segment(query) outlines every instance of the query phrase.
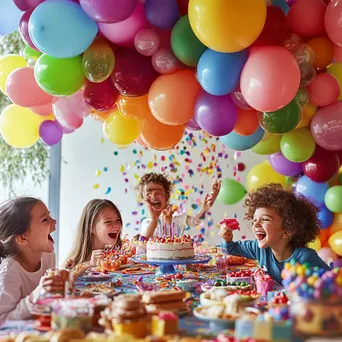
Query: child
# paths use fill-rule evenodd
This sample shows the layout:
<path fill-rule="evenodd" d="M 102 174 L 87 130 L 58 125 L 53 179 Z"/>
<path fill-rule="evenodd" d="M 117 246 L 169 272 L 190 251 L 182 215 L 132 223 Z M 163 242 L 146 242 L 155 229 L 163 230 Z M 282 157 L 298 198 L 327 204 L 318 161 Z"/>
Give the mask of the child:
<path fill-rule="evenodd" d="M 141 234 L 147 238 L 149 238 L 154 235 L 163 224 L 171 224 L 172 222 L 184 229 L 188 226 L 195 226 L 199 224 L 201 219 L 214 203 L 219 193 L 221 184 L 219 180 L 213 179 L 211 193 L 205 197 L 202 208 L 195 217 L 191 217 L 186 214 L 177 215 L 173 215 L 176 210 L 169 204 L 172 188 L 172 183 L 164 175 L 156 173 L 148 173 L 142 177 L 138 185 L 138 189 L 147 206 L 149 212 L 150 218 L 146 219 L 143 219 L 141 226 Z"/>
<path fill-rule="evenodd" d="M 116 245 L 121 247 L 121 240 L 120 235 L 122 228 L 122 218 L 119 210 L 110 200 L 100 199 L 94 199 L 87 203 L 87 204 L 83 210 L 79 223 L 74 247 L 66 263 L 70 267 L 75 265 L 75 277 L 77 277 L 88 269 L 96 266 L 103 257 L 103 250 L 106 245 Z"/>
<path fill-rule="evenodd" d="M 266 267 L 267 271 L 277 282 L 281 284 L 281 273 L 285 263 L 294 260 L 300 263 L 309 263 L 313 266 L 317 266 L 326 270 L 330 268 L 319 257 L 314 250 L 306 247 L 308 243 L 314 240 L 319 234 L 320 223 L 317 217 L 318 209 L 305 198 L 301 196 L 296 196 L 291 192 L 283 190 L 279 184 L 269 184 L 258 189 L 250 194 L 245 203 L 247 211 L 245 218 L 253 223 L 253 230 L 256 240 L 232 242 L 233 235 L 231 229 L 223 223 L 220 230 L 219 234 L 223 239 L 222 245 L 228 254 L 239 255 L 252 259 L 257 259 L 261 267 Z"/>
<path fill-rule="evenodd" d="M 56 221 L 50 217 L 50 214 L 44 203 L 35 198 L 23 197 L 4 202 L 0 207 L 0 255 L 1 259 L 0 270 L 0 320 L 17 320 L 30 318 L 33 305 L 38 298 L 42 288 L 48 291 L 60 291 L 63 287 L 61 279 L 43 276 L 48 269 L 55 267 L 54 241 L 50 234 L 55 231 L 55 227 Z"/>

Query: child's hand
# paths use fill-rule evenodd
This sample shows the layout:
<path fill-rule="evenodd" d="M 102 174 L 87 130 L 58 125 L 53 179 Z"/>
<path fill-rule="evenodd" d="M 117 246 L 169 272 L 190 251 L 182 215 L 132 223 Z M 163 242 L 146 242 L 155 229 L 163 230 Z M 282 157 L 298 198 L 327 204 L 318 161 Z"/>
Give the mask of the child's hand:
<path fill-rule="evenodd" d="M 172 218 L 173 214 L 176 210 L 176 208 L 174 208 L 170 205 L 168 205 L 162 212 L 162 216 L 166 224 L 171 224 L 172 222 Z"/>
<path fill-rule="evenodd" d="M 206 195 L 203 205 L 203 210 L 208 211 L 213 205 L 220 191 L 221 185 L 221 181 L 215 178 L 213 178 L 212 182 L 211 193 Z"/>
<path fill-rule="evenodd" d="M 74 261 L 72 260 L 74 259 L 67 259 L 65 263 L 65 268 L 69 270 L 72 269 Z"/>
<path fill-rule="evenodd" d="M 231 242 L 233 238 L 233 234 L 231 229 L 225 224 L 222 224 L 220 228 L 219 235 L 220 236 L 227 242 Z"/>
<path fill-rule="evenodd" d="M 55 276 L 43 276 L 41 280 L 41 286 L 46 292 L 51 293 L 64 293 L 65 282 L 63 282 L 62 277 L 57 275 L 53 275 Z"/>
<path fill-rule="evenodd" d="M 99 263 L 102 258 L 103 260 L 103 250 L 94 250 L 92 253 L 90 261 L 90 266 L 93 267 L 97 266 Z"/>
<path fill-rule="evenodd" d="M 147 200 L 146 203 L 149 213 L 150 218 L 153 220 L 158 220 L 160 215 L 161 215 L 162 210 L 156 210 L 152 204 Z"/>

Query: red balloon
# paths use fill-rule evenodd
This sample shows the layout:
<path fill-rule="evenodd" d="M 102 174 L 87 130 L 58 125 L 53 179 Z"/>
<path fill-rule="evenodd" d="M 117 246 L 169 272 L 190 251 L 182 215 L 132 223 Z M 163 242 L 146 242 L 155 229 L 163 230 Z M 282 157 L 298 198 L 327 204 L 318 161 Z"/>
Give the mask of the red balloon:
<path fill-rule="evenodd" d="M 342 150 L 338 150 L 340 151 L 334 151 L 335 155 L 336 153 L 339 158 L 341 165 L 342 163 Z"/>
<path fill-rule="evenodd" d="M 94 83 L 87 80 L 86 85 L 84 92 L 84 99 L 88 106 L 98 111 L 106 111 L 110 109 L 114 106 L 117 99 L 119 95 L 117 90 L 110 79 L 108 79 L 103 82 L 99 83 Z"/>
<path fill-rule="evenodd" d="M 28 26 L 30 17 L 34 9 L 33 9 L 26 11 L 22 16 L 19 25 L 18 30 L 21 37 L 24 42 L 32 48 L 36 50 L 37 50 L 36 46 L 35 46 L 30 37 L 28 30 Z"/>
<path fill-rule="evenodd" d="M 286 16 L 284 12 L 280 7 L 274 6 L 267 6 L 267 12 L 266 21 L 263 29 L 261 33 L 257 39 L 251 46 L 266 45 L 280 45 L 283 41 L 285 39 L 287 28 Z"/>
<path fill-rule="evenodd" d="M 314 153 L 312 157 L 303 163 L 303 170 L 305 175 L 315 182 L 326 182 L 333 177 L 338 170 L 340 166 L 340 161 L 338 156 L 335 152 L 326 150 L 317 145 Z"/>
<path fill-rule="evenodd" d="M 114 70 L 111 77 L 117 90 L 123 95 L 136 97 L 137 96 L 142 96 L 147 94 L 152 83 L 159 75 L 152 66 L 151 57 L 147 57 L 140 54 L 137 51 L 128 49 L 121 49 L 115 54 L 116 62 Z"/>
<path fill-rule="evenodd" d="M 180 11 L 181 16 L 187 15 L 188 13 L 188 8 L 189 0 L 177 0 L 179 8 L 179 13 Z"/>

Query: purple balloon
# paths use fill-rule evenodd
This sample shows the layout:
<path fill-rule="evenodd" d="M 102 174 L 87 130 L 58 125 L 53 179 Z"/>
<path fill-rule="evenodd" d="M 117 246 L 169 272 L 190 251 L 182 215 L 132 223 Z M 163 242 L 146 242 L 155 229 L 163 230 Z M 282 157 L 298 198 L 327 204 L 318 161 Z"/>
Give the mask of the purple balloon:
<path fill-rule="evenodd" d="M 32 9 L 27 11 L 26 11 L 21 18 L 18 29 L 19 31 L 19 33 L 23 41 L 32 48 L 36 50 L 38 50 L 31 40 L 28 30 L 28 25 L 30 17 L 34 9 Z"/>
<path fill-rule="evenodd" d="M 46 144 L 50 146 L 57 144 L 62 138 L 63 136 L 63 131 L 60 125 L 55 121 L 50 120 L 46 120 L 40 125 L 39 132 L 41 138 L 44 142 Z"/>
<path fill-rule="evenodd" d="M 80 4 L 87 15 L 94 20 L 98 22 L 109 23 L 115 23 L 123 21 L 127 19 L 132 14 L 135 7 L 137 3 L 137 0 L 84 0 L 80 0 Z"/>
<path fill-rule="evenodd" d="M 197 131 L 201 130 L 201 128 L 198 124 L 195 118 L 193 117 L 190 121 L 186 123 L 186 128 L 191 129 L 189 130 Z"/>
<path fill-rule="evenodd" d="M 200 127 L 206 132 L 214 136 L 223 136 L 229 134 L 234 128 L 237 121 L 237 109 L 231 98 L 229 94 L 224 96 L 214 96 L 202 90 L 196 100 L 195 105 L 195 119 Z"/>
<path fill-rule="evenodd" d="M 22 11 L 26 11 L 32 9 L 33 9 L 36 7 L 45 0 L 13 0 L 14 4 Z"/>
<path fill-rule="evenodd" d="M 275 171 L 283 175 L 288 176 L 293 176 L 298 175 L 301 171 L 302 173 L 302 163 L 298 163 L 290 161 L 284 157 L 282 153 L 281 152 L 277 152 L 268 156 L 268 159 L 270 164 Z"/>
<path fill-rule="evenodd" d="M 178 4 L 176 0 L 145 0 L 144 7 L 145 11 L 145 15 L 148 21 L 153 25 L 160 28 L 168 29 L 172 28 L 179 17 L 179 9 Z"/>
<path fill-rule="evenodd" d="M 336 268 L 334 267 L 342 268 L 342 259 L 338 259 L 333 262 L 333 267 Z"/>

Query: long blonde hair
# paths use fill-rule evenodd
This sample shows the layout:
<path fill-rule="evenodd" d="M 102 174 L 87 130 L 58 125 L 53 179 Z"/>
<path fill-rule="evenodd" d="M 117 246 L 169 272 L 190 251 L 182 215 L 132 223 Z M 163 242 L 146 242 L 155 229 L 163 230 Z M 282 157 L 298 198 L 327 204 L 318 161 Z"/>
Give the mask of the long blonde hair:
<path fill-rule="evenodd" d="M 108 207 L 113 209 L 118 216 L 122 225 L 122 220 L 121 213 L 112 201 L 104 199 L 94 199 L 87 203 L 87 204 L 84 208 L 78 225 L 76 237 L 73 249 L 68 259 L 72 259 L 74 267 L 76 265 L 90 260 L 92 252 L 92 234 L 95 223 L 98 216 L 103 209 Z M 121 237 L 120 234 L 115 245 L 121 246 Z"/>

